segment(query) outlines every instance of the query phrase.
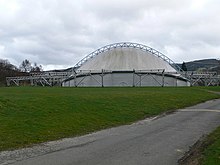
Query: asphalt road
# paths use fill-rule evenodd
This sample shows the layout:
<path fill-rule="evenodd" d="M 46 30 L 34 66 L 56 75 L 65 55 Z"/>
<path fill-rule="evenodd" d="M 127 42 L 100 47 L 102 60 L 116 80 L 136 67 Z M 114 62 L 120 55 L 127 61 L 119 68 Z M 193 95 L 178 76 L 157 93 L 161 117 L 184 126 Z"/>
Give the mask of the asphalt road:
<path fill-rule="evenodd" d="M 70 139 L 64 139 L 63 141 L 55 142 L 42 146 L 42 147 L 49 146 L 53 149 L 30 156 L 22 157 L 21 155 L 16 157 L 18 161 L 11 163 L 14 165 L 113 165 L 173 165 L 177 164 L 178 159 L 180 159 L 189 148 L 191 146 L 202 136 L 210 132 L 218 126 L 220 125 L 220 100 L 214 100 L 208 102 L 174 112 L 174 113 L 158 117 L 144 120 L 133 124 L 105 130 L 81 137 Z M 33 150 L 28 152 L 34 152 Z"/>

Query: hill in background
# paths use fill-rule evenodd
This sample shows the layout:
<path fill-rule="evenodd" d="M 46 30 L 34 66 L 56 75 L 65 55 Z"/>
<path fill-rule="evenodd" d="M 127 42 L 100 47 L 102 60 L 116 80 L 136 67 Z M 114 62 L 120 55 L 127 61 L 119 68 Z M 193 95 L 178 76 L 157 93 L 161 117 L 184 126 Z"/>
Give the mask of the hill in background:
<path fill-rule="evenodd" d="M 214 59 L 203 59 L 201 60 L 192 61 L 188 62 L 185 62 L 187 69 L 187 71 L 199 71 L 208 72 L 206 71 L 213 72 L 218 72 L 219 75 L 220 73 L 220 60 Z M 176 64 L 180 67 L 182 67 L 182 64 Z"/>

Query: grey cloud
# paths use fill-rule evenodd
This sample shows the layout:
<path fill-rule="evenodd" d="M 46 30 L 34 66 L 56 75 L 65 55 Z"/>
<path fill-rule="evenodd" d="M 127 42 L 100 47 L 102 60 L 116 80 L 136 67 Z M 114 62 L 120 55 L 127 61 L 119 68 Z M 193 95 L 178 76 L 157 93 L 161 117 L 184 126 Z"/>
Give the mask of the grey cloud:
<path fill-rule="evenodd" d="M 84 0 L 80 1 L 72 0 L 67 0 L 63 1 L 59 0 L 40 0 L 36 1 L 32 0 L 16 0 L 12 2 L 4 1 L 0 2 L 0 11 L 0 58 L 6 58 L 18 65 L 26 58 L 39 64 L 43 64 L 45 68 L 56 67 L 67 67 L 72 66 L 86 55 L 98 48 L 105 45 L 116 42 L 125 41 L 138 42 L 152 47 L 162 52 L 175 61 L 179 62 L 192 60 L 202 58 L 218 58 L 220 53 L 219 47 L 220 41 L 220 23 L 218 17 L 218 7 L 220 3 L 216 0 L 196 0 L 192 1 L 188 0 L 179 2 L 175 0 L 166 1 L 162 0 L 138 0 L 134 1 L 116 0 L 109 1 L 93 0 Z"/>

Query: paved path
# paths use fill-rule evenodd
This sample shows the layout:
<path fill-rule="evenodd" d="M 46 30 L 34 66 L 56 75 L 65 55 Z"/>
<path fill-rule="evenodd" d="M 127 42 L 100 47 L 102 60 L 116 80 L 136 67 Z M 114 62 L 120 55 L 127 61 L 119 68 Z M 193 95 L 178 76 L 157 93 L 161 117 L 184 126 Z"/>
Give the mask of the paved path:
<path fill-rule="evenodd" d="M 171 114 L 154 118 L 144 120 L 131 125 L 122 126 L 97 132 L 89 135 L 70 139 L 63 139 L 62 141 L 46 143 L 31 149 L 27 149 L 11 152 L 0 153 L 0 163 L 4 161 L 6 164 L 11 162 L 14 165 L 113 165 L 149 165 L 175 165 L 177 162 L 184 154 L 201 136 L 210 132 L 215 128 L 220 125 L 220 100 L 214 100 L 208 102 L 184 109 L 183 109 Z"/>

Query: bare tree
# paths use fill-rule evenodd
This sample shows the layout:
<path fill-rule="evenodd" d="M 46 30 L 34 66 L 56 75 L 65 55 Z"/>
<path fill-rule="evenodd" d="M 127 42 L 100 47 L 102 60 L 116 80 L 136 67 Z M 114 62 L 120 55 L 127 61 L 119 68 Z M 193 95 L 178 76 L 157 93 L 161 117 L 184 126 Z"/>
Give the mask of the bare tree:
<path fill-rule="evenodd" d="M 32 68 L 31 63 L 29 60 L 25 59 L 26 60 L 22 61 L 21 66 L 20 64 L 19 69 L 23 72 L 30 72 Z"/>
<path fill-rule="evenodd" d="M 41 65 L 39 65 L 39 67 L 35 61 L 34 65 L 33 67 L 32 65 L 31 72 L 42 72 L 43 70 Z"/>

